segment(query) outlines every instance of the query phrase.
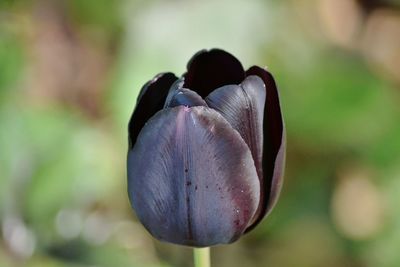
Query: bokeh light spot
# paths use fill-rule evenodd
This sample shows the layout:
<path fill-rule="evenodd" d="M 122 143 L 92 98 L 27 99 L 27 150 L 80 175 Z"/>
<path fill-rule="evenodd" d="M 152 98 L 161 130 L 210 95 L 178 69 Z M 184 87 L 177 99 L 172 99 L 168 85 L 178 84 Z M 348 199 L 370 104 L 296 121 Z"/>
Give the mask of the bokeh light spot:
<path fill-rule="evenodd" d="M 332 213 L 333 219 L 339 231 L 347 237 L 356 240 L 361 240 L 369 238 L 376 234 L 382 227 L 384 222 L 384 205 L 382 195 L 378 188 L 370 179 L 370 173 L 365 170 L 351 169 L 345 171 L 340 174 L 340 179 L 335 189 L 332 200 Z"/>

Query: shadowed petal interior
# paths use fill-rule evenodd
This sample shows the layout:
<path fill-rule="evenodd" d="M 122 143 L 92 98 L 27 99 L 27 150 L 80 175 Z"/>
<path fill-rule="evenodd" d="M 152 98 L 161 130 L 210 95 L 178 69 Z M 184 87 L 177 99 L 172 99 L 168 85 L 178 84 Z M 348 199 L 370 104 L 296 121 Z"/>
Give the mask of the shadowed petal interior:
<path fill-rule="evenodd" d="M 263 207 L 257 220 L 251 225 L 247 231 L 252 229 L 261 221 L 263 217 L 271 211 L 277 200 L 282 186 L 286 147 L 285 134 L 285 130 L 280 105 L 278 91 L 273 76 L 266 70 L 257 66 L 252 66 L 246 73 L 247 76 L 256 75 L 262 79 L 266 87 L 267 94 L 264 115 L 264 123 L 263 127 L 264 137 L 263 151 L 264 151 L 262 162 L 264 178 L 265 198 Z"/>
<path fill-rule="evenodd" d="M 187 73 L 184 75 L 185 79 L 184 87 L 195 91 L 204 98 L 213 90 L 224 85 L 241 83 L 245 77 L 245 72 L 240 62 L 231 54 L 219 49 L 212 49 L 211 51 L 203 50 L 195 54 L 189 62 L 187 68 Z"/>
<path fill-rule="evenodd" d="M 191 107 L 179 106 L 160 111 L 145 125 L 133 149 L 128 152 L 128 189 L 130 199 L 139 219 L 154 236 L 161 240 L 179 244 L 201 247 L 233 242 L 243 233 L 254 214 L 259 202 L 260 186 L 250 150 L 241 137 L 219 113 L 206 107 Z"/>
<path fill-rule="evenodd" d="M 178 78 L 172 73 L 160 73 L 151 80 L 144 85 L 141 90 L 137 99 L 136 107 L 130 119 L 128 127 L 129 143 L 130 149 L 135 143 L 137 137 L 142 128 L 149 118 L 153 116 L 156 112 L 162 109 L 166 98 L 168 93 L 171 86 Z"/>

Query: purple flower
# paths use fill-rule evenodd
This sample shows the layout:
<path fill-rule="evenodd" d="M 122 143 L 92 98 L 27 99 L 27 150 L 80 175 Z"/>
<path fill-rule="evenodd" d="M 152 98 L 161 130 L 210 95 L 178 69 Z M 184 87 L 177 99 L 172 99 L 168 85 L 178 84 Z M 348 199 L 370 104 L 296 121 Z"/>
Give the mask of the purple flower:
<path fill-rule="evenodd" d="M 272 75 L 265 69 L 255 66 L 245 71 L 239 61 L 232 55 L 222 50 L 214 49 L 200 51 L 189 61 L 186 72 L 180 79 L 171 73 L 161 73 L 144 85 L 138 97 L 136 106 L 129 123 L 129 148 L 127 164 L 129 198 L 138 218 L 152 235 L 159 240 L 188 246 L 201 247 L 234 242 L 243 234 L 254 228 L 275 205 L 282 185 L 285 156 L 285 131 L 279 103 L 278 92 Z"/>

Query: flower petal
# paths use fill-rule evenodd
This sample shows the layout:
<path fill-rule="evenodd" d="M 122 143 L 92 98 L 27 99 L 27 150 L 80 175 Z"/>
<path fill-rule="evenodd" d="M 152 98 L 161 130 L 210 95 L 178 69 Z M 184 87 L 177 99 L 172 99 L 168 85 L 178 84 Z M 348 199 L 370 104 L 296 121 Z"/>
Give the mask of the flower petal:
<path fill-rule="evenodd" d="M 206 102 L 195 92 L 188 89 L 183 88 L 177 92 L 171 101 L 169 105 L 171 107 L 182 105 L 189 107 L 198 106 L 207 106 Z"/>
<path fill-rule="evenodd" d="M 206 107 L 189 107 L 180 106 L 160 111 L 144 126 L 133 149 L 128 152 L 128 185 L 129 197 L 139 219 L 151 234 L 158 239 L 178 244 L 200 247 L 232 242 L 239 238 L 246 228 L 256 209 L 259 202 L 259 182 L 250 150 L 238 133 L 229 124 L 222 116 L 215 111 Z"/>
<path fill-rule="evenodd" d="M 247 76 L 256 75 L 262 79 L 266 87 L 266 101 L 264 113 L 264 120 L 263 131 L 264 133 L 263 152 L 264 150 L 262 163 L 264 178 L 265 201 L 261 211 L 256 211 L 259 215 L 257 219 L 246 231 L 253 229 L 262 219 L 266 215 L 270 212 L 275 205 L 282 187 L 285 162 L 286 148 L 286 137 L 284 124 L 279 101 L 279 94 L 273 76 L 266 70 L 257 66 L 252 66 L 246 73 Z"/>
<path fill-rule="evenodd" d="M 171 86 L 178 78 L 172 73 L 160 73 L 151 80 L 144 85 L 141 90 L 137 99 L 137 103 L 134 111 L 130 119 L 128 127 L 129 141 L 129 146 L 131 149 L 134 145 L 137 137 L 142 128 L 149 118 L 153 116 L 157 111 L 161 110 L 163 106 L 169 90 Z"/>
<path fill-rule="evenodd" d="M 231 54 L 219 49 L 213 49 L 208 51 L 204 50 L 198 52 L 192 57 L 187 66 L 187 73 L 184 75 L 185 79 L 184 87 L 197 92 L 203 98 L 207 96 L 211 91 L 224 85 L 233 84 L 239 84 L 245 77 L 245 72 L 240 62 Z"/>
<path fill-rule="evenodd" d="M 251 150 L 261 187 L 263 186 L 262 158 L 263 148 L 263 120 L 266 95 L 265 85 L 259 77 L 255 76 L 248 76 L 240 86 L 236 85 L 228 85 L 217 89 L 207 96 L 206 101 L 209 107 L 216 110 L 230 123 L 232 127 L 238 131 Z M 263 201 L 264 191 L 261 194 L 260 205 Z"/>
<path fill-rule="evenodd" d="M 183 88 L 184 80 L 181 76 L 180 78 L 175 81 L 170 88 L 164 104 L 164 108 L 168 107 L 168 105 L 171 101 L 172 97 L 176 94 L 177 91 Z"/>
<path fill-rule="evenodd" d="M 181 83 L 177 85 L 178 86 L 173 85 L 167 97 L 166 104 L 165 102 L 164 108 L 170 107 L 183 106 L 191 107 L 198 106 L 207 106 L 206 102 L 195 92 L 189 89 L 180 87 L 183 83 Z"/>

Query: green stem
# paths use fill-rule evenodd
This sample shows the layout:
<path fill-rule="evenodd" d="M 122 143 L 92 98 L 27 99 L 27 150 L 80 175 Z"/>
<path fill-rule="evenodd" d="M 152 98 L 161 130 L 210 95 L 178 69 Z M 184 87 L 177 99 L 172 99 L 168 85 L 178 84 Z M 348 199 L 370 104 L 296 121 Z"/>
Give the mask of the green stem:
<path fill-rule="evenodd" d="M 197 267 L 209 267 L 211 266 L 210 261 L 210 248 L 208 247 L 204 248 L 195 248 L 193 249 L 194 259 L 194 266 Z"/>

